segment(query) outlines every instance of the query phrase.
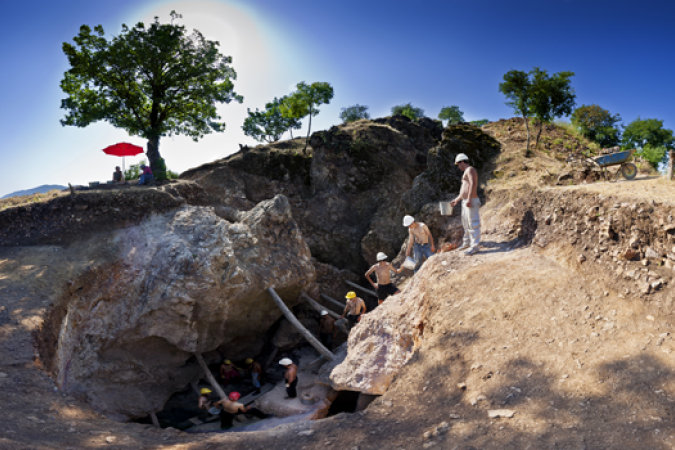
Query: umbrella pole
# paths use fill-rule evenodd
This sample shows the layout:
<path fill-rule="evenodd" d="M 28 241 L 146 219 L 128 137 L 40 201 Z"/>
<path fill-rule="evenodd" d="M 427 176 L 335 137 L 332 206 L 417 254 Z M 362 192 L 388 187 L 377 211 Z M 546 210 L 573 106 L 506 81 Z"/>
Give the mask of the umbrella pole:
<path fill-rule="evenodd" d="M 123 174 L 125 171 L 125 158 L 123 155 Z"/>

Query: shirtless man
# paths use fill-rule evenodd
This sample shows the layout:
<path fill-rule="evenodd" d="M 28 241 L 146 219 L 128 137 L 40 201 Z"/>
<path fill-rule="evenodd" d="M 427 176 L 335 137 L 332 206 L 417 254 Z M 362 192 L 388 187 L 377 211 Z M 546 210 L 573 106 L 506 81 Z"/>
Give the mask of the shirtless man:
<path fill-rule="evenodd" d="M 341 319 L 345 317 L 349 320 L 350 328 L 354 326 L 360 319 L 361 314 L 366 313 L 366 307 L 365 303 L 361 298 L 357 297 L 355 291 L 349 291 L 345 297 L 347 300 Z"/>
<path fill-rule="evenodd" d="M 378 263 L 374 265 L 365 273 L 365 277 L 376 290 L 378 299 L 378 304 L 381 304 L 390 295 L 400 292 L 396 286 L 391 281 L 391 272 L 400 273 L 403 268 L 395 269 L 392 264 L 386 261 L 387 255 L 382 252 L 379 252 L 376 257 Z M 373 282 L 370 276 L 374 271 L 378 283 Z"/>
<path fill-rule="evenodd" d="M 476 169 L 469 165 L 469 160 L 466 154 L 461 153 L 456 156 L 455 163 L 463 173 L 460 194 L 450 203 L 453 207 L 461 201 L 462 202 L 461 213 L 462 226 L 464 230 L 463 241 L 460 249 L 466 249 L 465 255 L 472 255 L 477 252 L 480 241 L 480 226 L 479 207 L 482 206 L 477 194 L 478 184 L 478 177 Z"/>
<path fill-rule="evenodd" d="M 239 392 L 230 392 L 229 398 L 220 400 L 214 403 L 213 405 L 221 408 L 220 419 L 221 430 L 232 426 L 234 418 L 239 414 L 252 414 L 259 418 L 265 418 L 269 416 L 256 408 L 249 406 L 248 407 L 237 401 L 240 397 Z"/>
<path fill-rule="evenodd" d="M 417 272 L 425 260 L 432 256 L 435 251 L 435 248 L 432 235 L 428 227 L 423 222 L 416 222 L 412 216 L 406 215 L 403 219 L 403 226 L 408 227 L 409 232 L 408 243 L 406 251 L 406 257 L 410 256 L 411 251 L 413 251 L 414 258 L 416 265 L 415 272 Z"/>
<path fill-rule="evenodd" d="M 284 358 L 279 361 L 279 364 L 285 367 L 286 369 L 284 376 L 286 384 L 284 385 L 286 386 L 287 398 L 293 398 L 297 397 L 297 386 L 298 382 L 297 371 L 297 365 L 294 364 L 290 358 Z"/>

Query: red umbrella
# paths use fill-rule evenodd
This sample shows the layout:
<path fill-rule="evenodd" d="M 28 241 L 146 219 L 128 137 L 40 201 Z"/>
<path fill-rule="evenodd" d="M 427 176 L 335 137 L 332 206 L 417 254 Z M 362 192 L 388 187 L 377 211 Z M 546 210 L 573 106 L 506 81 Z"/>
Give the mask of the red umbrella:
<path fill-rule="evenodd" d="M 103 152 L 110 155 L 121 156 L 123 157 L 128 156 L 134 156 L 138 154 L 143 153 L 143 147 L 139 146 L 128 143 L 122 142 L 106 147 Z M 124 158 L 123 160 L 123 171 L 124 169 Z"/>

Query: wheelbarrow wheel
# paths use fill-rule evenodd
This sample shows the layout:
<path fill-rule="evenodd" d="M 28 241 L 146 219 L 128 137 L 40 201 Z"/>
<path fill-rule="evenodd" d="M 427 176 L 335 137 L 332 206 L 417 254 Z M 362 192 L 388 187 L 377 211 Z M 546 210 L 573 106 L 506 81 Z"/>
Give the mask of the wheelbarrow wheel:
<path fill-rule="evenodd" d="M 632 180 L 637 174 L 637 167 L 632 163 L 626 163 L 621 165 L 620 169 L 621 173 L 625 179 L 630 180 Z"/>

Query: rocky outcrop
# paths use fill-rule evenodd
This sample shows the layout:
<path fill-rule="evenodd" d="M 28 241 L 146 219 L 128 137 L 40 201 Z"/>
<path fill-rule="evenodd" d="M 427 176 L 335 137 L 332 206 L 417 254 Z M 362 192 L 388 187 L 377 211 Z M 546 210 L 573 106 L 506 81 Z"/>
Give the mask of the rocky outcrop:
<path fill-rule="evenodd" d="M 272 286 L 291 306 L 302 290 L 312 283 L 315 277 L 309 250 L 293 218 L 286 197 L 276 196 L 239 215 L 240 222 L 229 222 L 216 215 L 214 208 L 187 206 L 171 212 L 155 215 L 139 224 L 100 238 L 94 245 L 105 248 L 105 257 L 98 256 L 98 264 L 72 281 L 66 292 L 47 320 L 40 338 L 41 358 L 55 372 L 61 390 L 84 396 L 94 408 L 114 417 L 127 418 L 139 417 L 160 409 L 170 395 L 198 377 L 199 370 L 191 356 L 193 352 L 207 352 L 224 347 L 230 357 L 237 358 L 257 353 L 262 348 L 265 332 L 282 315 L 264 290 Z"/>
<path fill-rule="evenodd" d="M 402 366 L 408 362 L 420 344 L 428 314 L 428 303 L 422 277 L 416 275 L 400 294 L 391 296 L 380 306 L 362 317 L 361 321 L 352 329 L 349 335 L 347 355 L 341 363 L 331 370 L 330 380 L 334 389 L 356 391 L 371 395 L 380 395 L 385 392 Z"/>

